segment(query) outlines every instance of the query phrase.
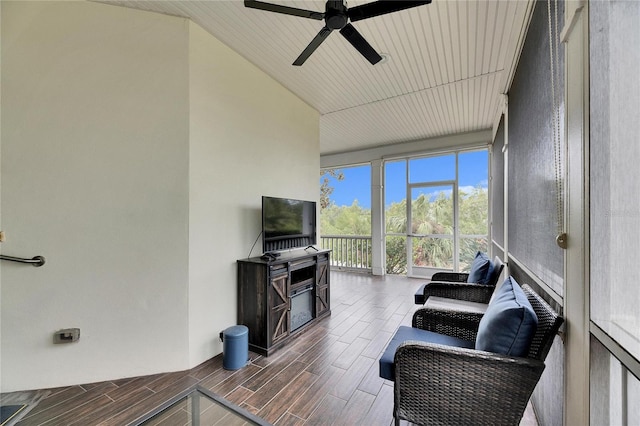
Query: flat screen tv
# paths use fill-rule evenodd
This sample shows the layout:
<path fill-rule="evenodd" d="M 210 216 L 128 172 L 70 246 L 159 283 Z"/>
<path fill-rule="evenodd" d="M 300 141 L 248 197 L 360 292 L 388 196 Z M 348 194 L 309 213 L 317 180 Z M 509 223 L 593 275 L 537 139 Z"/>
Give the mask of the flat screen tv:
<path fill-rule="evenodd" d="M 310 201 L 262 196 L 262 215 L 263 253 L 311 246 L 316 244 L 316 202 Z"/>

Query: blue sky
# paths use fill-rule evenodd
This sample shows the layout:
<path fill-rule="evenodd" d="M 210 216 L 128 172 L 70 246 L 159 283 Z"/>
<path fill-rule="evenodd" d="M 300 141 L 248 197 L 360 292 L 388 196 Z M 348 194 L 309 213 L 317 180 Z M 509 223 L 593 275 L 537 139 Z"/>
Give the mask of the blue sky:
<path fill-rule="evenodd" d="M 340 182 L 329 176 L 330 185 L 334 187 L 334 191 L 329 198 L 337 205 L 351 205 L 355 198 L 361 207 L 371 208 L 370 169 L 370 165 L 345 168 L 341 169 L 346 179 Z M 409 160 L 410 176 L 410 182 L 418 182 L 455 180 L 455 154 L 436 157 L 432 157 Z M 484 150 L 459 154 L 459 187 L 477 187 L 488 188 L 488 152 Z M 387 206 L 394 202 L 398 202 L 406 198 L 406 161 L 389 162 L 385 163 L 385 202 Z"/>

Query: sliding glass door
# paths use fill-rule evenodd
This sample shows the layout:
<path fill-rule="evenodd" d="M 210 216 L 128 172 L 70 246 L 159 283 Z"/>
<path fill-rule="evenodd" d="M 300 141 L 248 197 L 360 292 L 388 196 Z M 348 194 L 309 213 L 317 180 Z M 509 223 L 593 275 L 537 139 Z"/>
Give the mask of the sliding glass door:
<path fill-rule="evenodd" d="M 437 183 L 431 184 L 409 185 L 411 203 L 407 204 L 407 213 L 411 226 L 407 236 L 407 243 L 408 275 L 426 277 L 431 275 L 439 270 L 454 270 L 456 247 L 454 236 L 455 209 L 454 183 Z"/>
<path fill-rule="evenodd" d="M 384 166 L 386 254 L 386 273 L 405 274 L 416 277 L 429 277 L 436 271 L 467 271 L 477 250 L 488 251 L 488 150 L 477 150 L 386 161 Z"/>

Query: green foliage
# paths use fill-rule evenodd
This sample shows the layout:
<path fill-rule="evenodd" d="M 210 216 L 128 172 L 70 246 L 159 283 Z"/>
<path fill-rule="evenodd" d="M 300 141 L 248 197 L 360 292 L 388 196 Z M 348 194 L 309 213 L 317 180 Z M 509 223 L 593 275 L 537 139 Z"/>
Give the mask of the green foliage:
<path fill-rule="evenodd" d="M 459 268 L 460 272 L 469 272 L 477 251 L 488 252 L 488 241 L 486 237 L 480 238 L 463 238 L 460 239 Z"/>
<path fill-rule="evenodd" d="M 480 187 L 476 187 L 469 194 L 463 190 L 459 190 L 459 215 L 460 233 L 464 235 L 482 234 L 486 234 L 488 227 L 488 195 L 486 190 Z"/>
<path fill-rule="evenodd" d="M 407 270 L 406 241 L 406 237 L 400 236 L 388 236 L 386 239 L 386 264 L 385 266 L 387 274 L 406 274 Z"/>
<path fill-rule="evenodd" d="M 320 171 L 320 175 L 322 179 L 320 186 L 320 206 L 322 211 L 326 208 L 331 204 L 330 195 L 333 193 L 334 189 L 330 184 L 329 178 L 328 176 L 332 177 L 340 181 L 344 180 L 344 176 L 343 172 L 339 169 L 324 169 Z"/>
<path fill-rule="evenodd" d="M 434 200 L 430 200 L 430 196 L 422 194 L 413 200 L 412 209 L 412 221 L 411 232 L 414 234 L 424 235 L 428 234 L 453 235 L 453 200 L 443 192 L 439 192 Z"/>
<path fill-rule="evenodd" d="M 422 237 L 413 237 L 413 265 L 447 269 L 452 268 L 453 250 L 453 199 L 449 193 L 441 192 L 435 196 L 422 194 L 413 200 L 410 233 L 417 235 L 438 235 L 451 236 L 446 238 Z M 486 190 L 479 187 L 469 192 L 459 190 L 459 222 L 461 238 L 459 255 L 461 270 L 468 270 L 477 251 L 488 251 L 486 234 L 488 229 L 488 195 Z M 322 235 L 371 236 L 371 210 L 362 208 L 355 199 L 351 206 L 337 206 L 331 203 L 321 210 L 320 225 Z M 390 274 L 402 274 L 407 272 L 406 234 L 407 228 L 406 199 L 388 206 L 385 212 L 386 242 L 386 272 Z M 478 235 L 482 237 L 465 237 L 465 235 Z"/>
<path fill-rule="evenodd" d="M 446 269 L 452 269 L 453 265 L 453 239 L 422 237 L 413 238 L 413 265 L 417 266 L 426 267 Z"/>
<path fill-rule="evenodd" d="M 367 236 L 371 235 L 371 214 L 370 209 L 366 209 L 360 206 L 355 199 L 351 206 L 338 206 L 331 204 L 321 211 L 320 220 L 320 227 L 322 235 L 339 235 L 362 236 Z"/>
<path fill-rule="evenodd" d="M 393 203 L 385 210 L 386 230 L 387 233 L 396 234 L 406 234 L 407 225 L 406 206 L 406 199 L 396 203 Z"/>

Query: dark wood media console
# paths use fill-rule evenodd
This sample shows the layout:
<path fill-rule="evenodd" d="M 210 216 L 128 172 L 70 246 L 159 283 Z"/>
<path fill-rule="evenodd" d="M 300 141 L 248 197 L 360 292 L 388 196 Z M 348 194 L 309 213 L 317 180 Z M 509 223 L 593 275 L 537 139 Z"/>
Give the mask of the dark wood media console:
<path fill-rule="evenodd" d="M 330 315 L 329 249 L 316 252 L 309 249 L 284 253 L 275 260 L 268 261 L 258 257 L 238 260 L 238 324 L 246 325 L 249 330 L 249 350 L 268 356 L 284 345 L 297 334 L 307 329 L 323 317 Z"/>

